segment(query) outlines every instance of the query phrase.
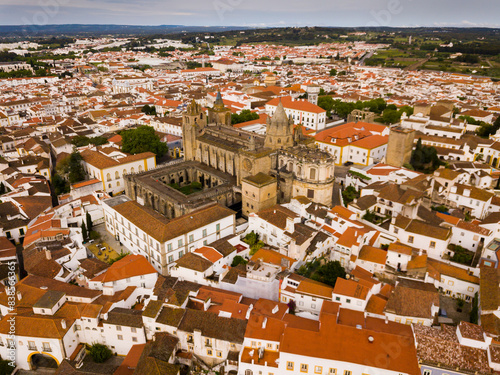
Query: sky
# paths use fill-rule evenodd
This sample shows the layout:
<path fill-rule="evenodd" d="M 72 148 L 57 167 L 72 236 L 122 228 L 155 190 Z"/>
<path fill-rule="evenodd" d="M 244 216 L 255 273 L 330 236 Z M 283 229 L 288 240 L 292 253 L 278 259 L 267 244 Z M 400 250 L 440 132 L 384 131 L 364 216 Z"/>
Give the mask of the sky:
<path fill-rule="evenodd" d="M 350 26 L 354 27 L 371 26 L 414 27 L 419 26 L 500 27 L 500 0 L 494 0 L 185 0 L 181 1 L 163 0 L 0 0 L 0 25 L 89 24 L 156 25 L 231 26 L 267 27 L 284 26 Z"/>

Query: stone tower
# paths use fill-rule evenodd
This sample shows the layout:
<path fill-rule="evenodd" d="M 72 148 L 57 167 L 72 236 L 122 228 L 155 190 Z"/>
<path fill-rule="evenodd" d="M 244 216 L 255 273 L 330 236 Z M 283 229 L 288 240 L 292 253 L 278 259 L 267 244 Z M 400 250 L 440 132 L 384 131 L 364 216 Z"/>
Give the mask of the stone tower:
<path fill-rule="evenodd" d="M 386 164 L 396 167 L 401 167 L 405 164 L 410 162 L 413 146 L 415 134 L 415 130 L 403 128 L 399 126 L 391 127 L 388 142 L 386 156 Z"/>
<path fill-rule="evenodd" d="M 207 121 L 206 116 L 203 112 L 201 106 L 193 100 L 187 107 L 186 112 L 183 117 L 182 126 L 183 137 L 184 159 L 187 160 L 194 160 L 196 155 L 196 137 L 198 132 L 206 126 Z"/>
<path fill-rule="evenodd" d="M 311 103 L 317 105 L 319 93 L 321 88 L 319 85 L 315 84 L 311 84 L 306 87 L 307 96 L 307 100 Z"/>
<path fill-rule="evenodd" d="M 231 110 L 225 107 L 222 98 L 220 91 L 218 91 L 216 99 L 213 108 L 208 109 L 208 123 L 212 124 L 223 125 L 231 127 Z"/>
<path fill-rule="evenodd" d="M 268 117 L 267 122 L 266 136 L 264 145 L 266 148 L 279 149 L 291 147 L 294 145 L 293 134 L 293 120 L 289 119 L 287 116 L 281 101 L 280 101 L 272 118 Z"/>
<path fill-rule="evenodd" d="M 278 190 L 276 178 L 261 172 L 255 175 L 246 177 L 242 179 L 242 215 L 246 217 L 253 212 L 258 212 L 264 209 L 269 208 L 277 204 L 277 190 Z"/>

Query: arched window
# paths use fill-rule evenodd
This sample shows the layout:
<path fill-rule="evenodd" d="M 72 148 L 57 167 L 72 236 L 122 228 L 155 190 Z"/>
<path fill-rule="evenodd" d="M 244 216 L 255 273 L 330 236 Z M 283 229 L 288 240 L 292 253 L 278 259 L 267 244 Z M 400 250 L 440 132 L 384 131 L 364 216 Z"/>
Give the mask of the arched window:
<path fill-rule="evenodd" d="M 281 144 L 281 140 L 282 139 L 278 138 L 277 143 L 280 144 Z"/>
<path fill-rule="evenodd" d="M 245 375 L 253 375 L 253 374 L 252 370 L 248 369 L 245 370 Z"/>
<path fill-rule="evenodd" d="M 127 174 L 127 170 L 125 169 L 124 168 L 122 174 L 123 176 Z"/>
<path fill-rule="evenodd" d="M 143 170 L 142 166 L 140 165 L 139 164 L 138 171 L 140 172 L 144 171 Z"/>
<path fill-rule="evenodd" d="M 134 173 L 134 168 L 132 166 L 131 171 L 131 173 Z"/>
<path fill-rule="evenodd" d="M 111 181 L 111 177 L 110 173 L 107 173 L 107 181 Z"/>
<path fill-rule="evenodd" d="M 115 179 L 119 179 L 119 173 L 117 170 L 115 173 Z"/>
<path fill-rule="evenodd" d="M 302 174 L 302 167 L 300 166 L 298 166 L 297 173 L 298 176 L 301 176 Z"/>
<path fill-rule="evenodd" d="M 311 168 L 310 171 L 310 179 L 316 179 L 316 170 L 315 168 Z"/>

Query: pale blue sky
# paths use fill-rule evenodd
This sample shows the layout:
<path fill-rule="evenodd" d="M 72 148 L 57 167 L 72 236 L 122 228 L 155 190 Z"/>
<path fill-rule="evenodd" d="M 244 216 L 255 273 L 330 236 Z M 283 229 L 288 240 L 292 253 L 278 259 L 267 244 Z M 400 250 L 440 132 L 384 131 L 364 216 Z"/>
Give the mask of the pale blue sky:
<path fill-rule="evenodd" d="M 0 0 L 0 25 L 39 24 L 66 24 L 70 23 L 89 24 L 113 24 L 152 25 L 171 24 L 216 26 L 221 25 L 256 26 L 441 26 L 451 26 L 468 27 L 473 26 L 500 27 L 500 1 L 496 0 L 186 0 L 182 1 L 160 0 Z"/>

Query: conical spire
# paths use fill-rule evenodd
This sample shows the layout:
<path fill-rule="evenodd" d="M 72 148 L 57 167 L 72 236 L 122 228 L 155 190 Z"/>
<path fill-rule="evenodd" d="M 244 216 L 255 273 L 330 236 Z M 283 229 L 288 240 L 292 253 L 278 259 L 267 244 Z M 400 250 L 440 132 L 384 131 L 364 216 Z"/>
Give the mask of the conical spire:
<path fill-rule="evenodd" d="M 288 117 L 286 113 L 282 103 L 281 100 L 280 101 L 273 116 L 271 120 L 271 123 L 278 124 L 282 123 L 284 124 L 288 124 Z"/>
<path fill-rule="evenodd" d="M 224 103 L 221 94 L 220 89 L 217 93 L 216 99 L 214 103 L 214 108 L 217 109 L 223 109 L 224 107 Z"/>
<path fill-rule="evenodd" d="M 288 117 L 281 101 L 280 101 L 277 106 L 276 110 L 270 120 L 268 116 L 265 143 L 265 147 L 276 149 L 286 147 L 293 146 L 293 123 Z"/>

